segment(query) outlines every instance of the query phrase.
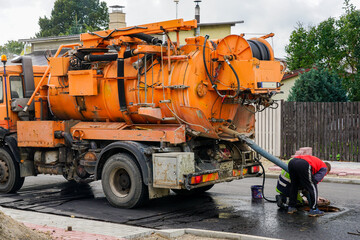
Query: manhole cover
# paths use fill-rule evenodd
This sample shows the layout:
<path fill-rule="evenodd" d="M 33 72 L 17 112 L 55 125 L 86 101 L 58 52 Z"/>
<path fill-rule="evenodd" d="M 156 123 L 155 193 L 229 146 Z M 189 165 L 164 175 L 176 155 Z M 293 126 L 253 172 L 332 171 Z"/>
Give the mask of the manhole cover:
<path fill-rule="evenodd" d="M 341 209 L 333 206 L 318 206 L 319 210 L 326 212 L 337 212 L 341 211 Z M 302 208 L 302 210 L 309 211 L 310 209 L 310 207 L 306 206 Z"/>

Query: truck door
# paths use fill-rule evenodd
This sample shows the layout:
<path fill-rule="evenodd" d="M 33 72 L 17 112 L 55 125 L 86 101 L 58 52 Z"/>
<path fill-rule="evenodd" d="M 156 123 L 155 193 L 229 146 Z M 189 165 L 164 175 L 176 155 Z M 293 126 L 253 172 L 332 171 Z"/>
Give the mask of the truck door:
<path fill-rule="evenodd" d="M 18 116 L 16 112 L 11 111 L 11 100 L 17 98 L 23 98 L 24 94 L 23 87 L 23 81 L 21 76 L 17 75 L 8 75 L 7 78 L 7 92 L 8 106 L 6 106 L 5 95 L 4 91 L 5 87 L 4 79 L 6 79 L 2 76 L 0 76 L 0 82 L 1 80 L 0 87 L 0 127 L 2 127 L 6 129 L 15 130 L 16 130 L 16 123 L 18 119 Z"/>
<path fill-rule="evenodd" d="M 24 88 L 23 77 L 19 75 L 10 75 L 9 78 L 9 85 L 8 92 L 9 106 L 10 128 L 12 130 L 16 130 L 16 126 L 18 119 L 19 121 L 18 112 L 11 111 L 11 106 L 13 101 L 18 98 L 24 98 Z M 26 106 L 20 106 L 20 105 L 16 103 L 20 108 L 24 108 Z"/>

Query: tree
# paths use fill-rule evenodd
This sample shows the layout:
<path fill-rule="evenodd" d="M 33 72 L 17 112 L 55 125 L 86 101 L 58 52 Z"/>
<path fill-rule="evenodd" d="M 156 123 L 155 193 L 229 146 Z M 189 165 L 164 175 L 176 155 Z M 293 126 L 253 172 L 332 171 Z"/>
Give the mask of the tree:
<path fill-rule="evenodd" d="M 316 66 L 326 68 L 331 70 L 343 79 L 342 83 L 349 95 L 349 99 L 353 101 L 360 101 L 360 78 L 358 70 L 360 66 L 360 11 L 356 9 L 354 5 L 350 4 L 350 0 L 345 0 L 344 5 L 345 13 L 339 19 L 329 18 L 316 26 L 305 28 L 300 22 L 291 34 L 289 43 L 286 47 L 288 66 L 290 70 L 295 70 L 301 68 L 310 68 Z"/>
<path fill-rule="evenodd" d="M 9 41 L 5 44 L 2 46 L 0 46 L 0 55 L 5 54 L 9 59 L 15 56 L 16 55 L 20 55 L 24 48 L 24 43 L 15 41 L 10 40 L 12 41 Z"/>
<path fill-rule="evenodd" d="M 360 11 L 355 9 L 355 7 L 346 0 L 345 3 L 345 8 L 346 14 L 340 17 L 338 22 L 339 30 L 341 38 L 340 37 L 341 44 L 343 48 L 343 54 L 345 55 L 342 74 L 344 75 L 344 85 L 348 90 L 351 101 L 360 101 L 360 71 L 359 73 L 360 65 Z"/>
<path fill-rule="evenodd" d="M 317 60 L 317 64 L 324 67 L 335 70 L 341 70 L 341 63 L 343 58 L 345 57 L 343 52 L 341 49 L 340 38 L 340 34 L 336 26 L 336 20 L 333 18 L 329 18 L 322 22 L 316 27 L 315 34 L 315 41 L 316 46 L 315 51 L 315 59 Z"/>
<path fill-rule="evenodd" d="M 316 27 L 311 27 L 307 30 L 300 21 L 297 26 L 290 36 L 290 43 L 285 48 L 288 55 L 286 59 L 289 70 L 295 70 L 301 68 L 310 68 L 314 64 L 315 52 L 315 33 Z"/>
<path fill-rule="evenodd" d="M 342 87 L 341 79 L 339 78 L 338 74 L 335 73 L 323 68 L 319 68 L 317 69 L 312 69 L 308 72 L 301 74 L 299 78 L 295 81 L 295 85 L 291 89 L 288 101 L 306 102 L 346 102 L 347 100 L 346 91 Z"/>
<path fill-rule="evenodd" d="M 64 35 L 77 34 L 82 32 L 91 31 L 95 31 L 104 29 L 108 28 L 109 18 L 107 4 L 98 0 L 55 0 L 54 7 L 49 18 L 45 16 L 39 19 L 40 32 L 36 34 L 36 37 L 43 37 Z"/>

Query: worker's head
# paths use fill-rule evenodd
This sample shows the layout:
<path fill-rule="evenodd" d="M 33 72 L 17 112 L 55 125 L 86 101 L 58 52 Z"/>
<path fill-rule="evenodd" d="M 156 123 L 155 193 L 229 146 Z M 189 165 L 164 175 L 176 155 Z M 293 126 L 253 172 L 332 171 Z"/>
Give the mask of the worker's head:
<path fill-rule="evenodd" d="M 329 162 L 325 162 L 325 163 L 327 167 L 327 175 L 331 170 L 331 164 Z"/>

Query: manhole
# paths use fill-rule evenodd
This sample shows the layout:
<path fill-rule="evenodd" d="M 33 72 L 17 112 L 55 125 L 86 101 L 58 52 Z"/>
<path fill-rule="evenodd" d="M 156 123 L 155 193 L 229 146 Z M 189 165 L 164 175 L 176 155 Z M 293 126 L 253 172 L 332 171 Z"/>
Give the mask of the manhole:
<path fill-rule="evenodd" d="M 326 212 L 337 212 L 341 211 L 341 209 L 333 206 L 318 206 L 319 210 Z M 306 206 L 302 208 L 302 210 L 307 211 L 311 210 L 310 209 L 310 207 L 308 206 Z"/>

